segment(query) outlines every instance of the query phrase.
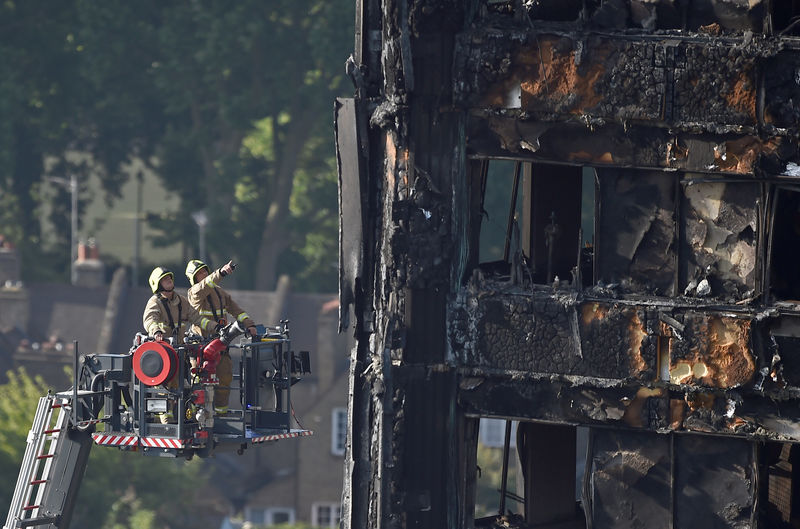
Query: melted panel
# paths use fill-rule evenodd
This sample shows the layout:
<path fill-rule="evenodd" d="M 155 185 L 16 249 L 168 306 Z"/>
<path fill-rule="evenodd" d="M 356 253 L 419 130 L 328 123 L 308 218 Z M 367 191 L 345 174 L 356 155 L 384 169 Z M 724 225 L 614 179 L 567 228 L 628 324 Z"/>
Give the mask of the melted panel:
<path fill-rule="evenodd" d="M 361 153 L 357 105 L 355 99 L 338 99 L 335 108 L 336 149 L 339 180 L 339 197 L 340 225 L 339 236 L 340 258 L 339 266 L 340 318 L 340 330 L 347 327 L 349 322 L 349 306 L 355 302 L 357 290 L 356 282 L 363 276 L 362 266 L 363 244 L 363 220 L 362 207 L 364 191 L 363 186 L 363 157 Z"/>
<path fill-rule="evenodd" d="M 752 381 L 756 371 L 756 365 L 750 342 L 751 328 L 751 320 L 701 314 L 687 314 L 681 317 L 685 326 L 681 340 L 671 340 L 670 381 L 674 384 L 686 384 L 720 388 L 730 388 L 745 385 Z"/>
<path fill-rule="evenodd" d="M 485 294 L 471 301 L 469 309 L 450 313 L 451 340 L 461 344 L 457 348 L 466 365 L 540 373 L 589 376 L 616 379 L 652 380 L 655 375 L 656 353 L 646 327 L 648 317 L 644 311 L 622 306 L 593 303 L 565 306 L 561 300 L 544 297 L 505 296 Z"/>
<path fill-rule="evenodd" d="M 600 214 L 598 236 L 598 275 L 600 280 L 620 284 L 624 291 L 643 292 L 659 295 L 670 295 L 674 290 L 675 272 L 674 177 L 667 173 L 629 170 L 597 169 L 600 182 Z"/>
<path fill-rule="evenodd" d="M 693 435 L 675 436 L 675 524 L 676 528 L 702 527 L 707 528 L 740 528 L 749 527 L 754 506 L 755 484 L 752 443 L 745 440 Z"/>
<path fill-rule="evenodd" d="M 757 74 L 759 63 L 767 52 L 760 43 L 736 46 L 720 43 L 668 41 L 663 42 L 637 41 L 601 36 L 581 38 L 545 33 L 504 35 L 476 32 L 461 36 L 456 51 L 456 69 L 463 73 L 454 83 L 454 98 L 457 103 L 474 108 L 520 110 L 527 116 L 544 121 L 571 121 L 579 118 L 589 123 L 647 121 L 656 123 L 685 124 L 711 132 L 718 132 L 725 127 L 754 127 L 757 123 Z"/>
<path fill-rule="evenodd" d="M 634 432 L 593 429 L 591 445 L 591 504 L 593 528 L 637 529 L 643 527 L 650 529 L 666 529 L 670 527 L 670 445 L 668 436 Z"/>

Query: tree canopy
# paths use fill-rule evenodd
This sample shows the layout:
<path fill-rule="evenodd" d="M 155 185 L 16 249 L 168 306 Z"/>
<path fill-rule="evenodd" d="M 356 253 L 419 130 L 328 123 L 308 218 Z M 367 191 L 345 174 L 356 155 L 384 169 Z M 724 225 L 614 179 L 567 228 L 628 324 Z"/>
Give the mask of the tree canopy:
<path fill-rule="evenodd" d="M 148 220 L 161 231 L 156 243 L 184 242 L 191 257 L 196 256 L 197 229 L 190 214 L 202 210 L 208 215 L 207 244 L 212 262 L 219 264 L 230 256 L 246 264 L 252 275 L 236 274 L 240 287 L 271 288 L 278 273 L 289 273 L 311 290 L 335 289 L 336 247 L 336 183 L 332 123 L 332 98 L 347 92 L 343 64 L 351 49 L 354 2 L 347 0 L 295 2 L 291 0 L 220 2 L 142 2 L 69 0 L 55 4 L 42 0 L 6 1 L 0 5 L 0 164 L 0 231 L 21 248 L 26 280 L 51 279 L 64 270 L 69 226 L 55 222 L 61 247 L 42 248 L 39 191 L 50 175 L 98 173 L 109 201 L 114 199 L 128 175 L 121 168 L 136 157 L 155 169 L 167 189 L 179 192 L 179 214 L 167 215 L 156 212 Z M 69 205 L 67 190 L 61 190 L 51 216 L 62 219 Z"/>

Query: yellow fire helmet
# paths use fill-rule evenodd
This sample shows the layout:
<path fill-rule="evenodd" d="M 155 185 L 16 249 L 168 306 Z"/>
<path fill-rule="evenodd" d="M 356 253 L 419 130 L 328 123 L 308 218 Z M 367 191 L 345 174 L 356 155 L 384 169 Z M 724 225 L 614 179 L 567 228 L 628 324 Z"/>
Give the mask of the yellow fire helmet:
<path fill-rule="evenodd" d="M 189 281 L 191 286 L 195 284 L 195 276 L 198 271 L 205 267 L 210 274 L 210 270 L 204 262 L 200 260 L 195 259 L 188 262 L 187 267 L 186 266 L 185 274 Z"/>
<path fill-rule="evenodd" d="M 152 291 L 154 294 L 158 292 L 160 287 L 159 284 L 162 279 L 167 276 L 172 276 L 174 281 L 174 275 L 169 269 L 162 267 L 156 267 L 150 274 L 148 282 Z"/>

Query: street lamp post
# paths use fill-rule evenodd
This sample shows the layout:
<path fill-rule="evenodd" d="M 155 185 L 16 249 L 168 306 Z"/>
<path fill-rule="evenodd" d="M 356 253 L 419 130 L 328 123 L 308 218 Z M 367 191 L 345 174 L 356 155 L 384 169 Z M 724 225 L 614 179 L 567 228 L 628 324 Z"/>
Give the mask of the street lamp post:
<path fill-rule="evenodd" d="M 78 184 L 76 174 L 71 173 L 69 180 L 61 177 L 47 177 L 47 180 L 54 183 L 62 186 L 69 190 L 71 197 L 71 211 L 70 216 L 71 232 L 70 243 L 71 247 L 70 256 L 70 283 L 75 284 L 77 278 L 76 273 L 75 263 L 77 259 L 77 243 L 78 221 Z"/>
<path fill-rule="evenodd" d="M 132 265 L 132 270 L 131 285 L 134 286 L 137 284 L 139 277 L 139 270 L 141 250 L 141 229 L 142 213 L 143 191 L 143 174 L 141 170 L 136 174 L 137 186 L 136 215 L 135 222 L 134 245 L 134 257 Z"/>
<path fill-rule="evenodd" d="M 192 214 L 193 219 L 197 225 L 199 230 L 199 246 L 200 260 L 206 263 L 205 246 L 205 229 L 208 223 L 208 216 L 204 210 L 200 210 Z"/>
<path fill-rule="evenodd" d="M 74 285 L 77 281 L 76 267 L 77 253 L 78 212 L 78 188 L 76 175 L 73 172 L 70 176 L 70 182 L 69 187 L 71 195 L 71 269 L 70 267 L 71 283 Z"/>

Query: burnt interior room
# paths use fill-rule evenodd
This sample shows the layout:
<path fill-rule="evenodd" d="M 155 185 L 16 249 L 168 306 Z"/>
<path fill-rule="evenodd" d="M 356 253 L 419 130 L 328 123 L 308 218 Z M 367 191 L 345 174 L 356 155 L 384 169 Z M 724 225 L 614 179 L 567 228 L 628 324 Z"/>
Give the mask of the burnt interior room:
<path fill-rule="evenodd" d="M 593 259 L 595 215 L 595 172 L 592 168 L 573 165 L 562 165 L 503 160 L 484 160 L 477 163 L 477 173 L 480 179 L 480 222 L 479 263 L 484 272 L 507 277 L 515 273 L 514 267 L 521 267 L 523 279 L 539 284 L 550 284 L 556 281 L 573 284 L 578 280 L 583 287 L 593 284 Z"/>
<path fill-rule="evenodd" d="M 777 300 L 800 300 L 800 245 L 800 187 L 778 187 L 775 194 L 775 208 L 771 246 L 772 250 L 770 275 L 771 293 Z"/>
<path fill-rule="evenodd" d="M 731 519 L 724 522 L 705 510 L 705 504 L 718 504 L 714 512 L 726 512 L 726 503 L 735 500 L 742 506 L 753 505 L 754 525 L 772 529 L 789 529 L 800 524 L 800 454 L 796 444 L 773 442 L 752 444 L 741 440 L 685 435 L 666 436 L 645 432 L 625 432 L 604 428 L 589 428 L 524 421 L 518 422 L 515 434 L 511 434 L 511 419 L 505 421 L 506 435 L 502 455 L 502 476 L 496 499 L 497 512 L 513 526 L 553 529 L 582 529 L 588 527 L 613 527 L 626 517 L 617 515 L 617 506 L 632 500 L 639 510 L 632 518 L 647 521 L 654 527 L 723 527 L 732 520 L 748 523 L 751 513 L 729 509 L 725 515 Z M 498 527 L 496 515 L 476 517 L 474 527 Z M 758 504 L 749 503 L 757 482 Z M 587 524 L 586 512 L 594 513 L 592 524 Z M 512 467 L 516 467 L 516 480 L 511 479 Z"/>
<path fill-rule="evenodd" d="M 587 428 L 507 419 L 503 421 L 505 428 L 505 442 L 503 446 L 501 480 L 492 506 L 499 515 L 507 516 L 516 524 L 523 520 L 532 526 L 550 527 L 552 523 L 563 524 L 562 529 L 575 529 L 587 527 L 582 502 L 588 445 L 590 434 Z M 475 527 L 495 527 L 496 515 L 476 516 Z M 482 478 L 480 469 L 478 469 L 478 479 Z"/>

